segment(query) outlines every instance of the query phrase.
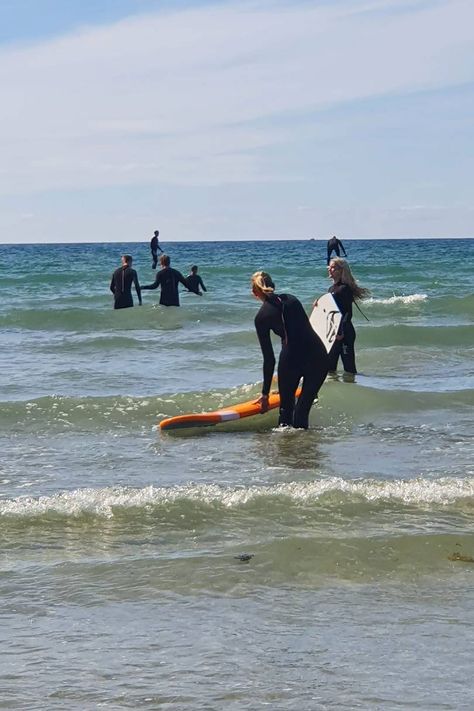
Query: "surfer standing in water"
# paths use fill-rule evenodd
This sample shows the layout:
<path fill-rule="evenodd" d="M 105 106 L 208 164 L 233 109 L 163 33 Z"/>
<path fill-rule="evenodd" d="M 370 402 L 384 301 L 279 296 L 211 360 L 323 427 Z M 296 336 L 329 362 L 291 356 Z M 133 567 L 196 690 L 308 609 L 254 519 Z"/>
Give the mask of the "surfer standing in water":
<path fill-rule="evenodd" d="M 180 272 L 170 267 L 170 257 L 164 253 L 160 257 L 160 264 L 162 268 L 156 273 L 155 282 L 141 287 L 142 290 L 153 290 L 161 286 L 160 304 L 166 306 L 180 306 L 178 287 L 179 282 L 187 288 L 187 282 Z"/>
<path fill-rule="evenodd" d="M 202 295 L 200 288 L 206 293 L 207 290 L 202 280 L 201 276 L 197 274 L 198 268 L 195 264 L 191 268 L 191 273 L 186 277 L 187 285 L 188 290 L 198 295 Z"/>
<path fill-rule="evenodd" d="M 342 315 L 341 321 L 336 339 L 329 354 L 329 371 L 333 376 L 336 372 L 339 357 L 341 357 L 344 369 L 344 380 L 354 382 L 354 377 L 357 372 L 355 360 L 355 343 L 356 335 L 352 320 L 352 305 L 357 300 L 365 298 L 370 295 L 370 291 L 358 285 L 351 272 L 349 265 L 346 260 L 338 257 L 331 260 L 328 267 L 328 272 L 333 284 L 328 290 L 333 296 Z"/>
<path fill-rule="evenodd" d="M 131 255 L 123 255 L 121 258 L 122 265 L 113 273 L 110 285 L 110 289 L 114 296 L 114 309 L 119 309 L 133 307 L 133 300 L 131 291 L 132 283 L 134 284 L 140 307 L 142 304 L 141 291 L 138 279 L 137 273 L 132 267 L 133 260 Z"/>
<path fill-rule="evenodd" d="M 327 263 L 329 266 L 330 259 L 333 251 L 336 253 L 337 257 L 340 257 L 340 249 L 342 249 L 344 257 L 347 257 L 346 251 L 341 241 L 335 236 L 334 236 L 328 240 L 327 245 Z"/>
<path fill-rule="evenodd" d="M 282 345 L 278 363 L 278 385 L 280 396 L 279 425 L 307 429 L 310 409 L 328 373 L 328 357 L 323 343 L 312 328 L 305 310 L 297 298 L 289 294 L 276 294 L 274 283 L 268 273 L 260 271 L 253 274 L 251 281 L 252 292 L 256 298 L 263 302 L 255 318 L 255 325 L 263 356 L 263 377 L 262 394 L 258 400 L 262 413 L 267 412 L 270 388 L 275 366 L 275 358 L 270 333 L 272 331 L 281 338 Z M 295 404 L 295 393 L 301 378 L 303 378 L 301 394 Z"/>
<path fill-rule="evenodd" d="M 150 242 L 150 248 L 152 256 L 152 269 L 156 269 L 158 258 L 158 248 L 162 254 L 164 252 L 159 244 L 159 231 L 155 229 L 154 235 Z"/>

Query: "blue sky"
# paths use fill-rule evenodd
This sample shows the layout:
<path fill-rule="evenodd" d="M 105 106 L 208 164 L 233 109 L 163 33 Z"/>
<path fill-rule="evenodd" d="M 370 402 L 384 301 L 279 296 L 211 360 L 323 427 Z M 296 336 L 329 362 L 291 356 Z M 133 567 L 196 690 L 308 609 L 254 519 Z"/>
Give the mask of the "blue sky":
<path fill-rule="evenodd" d="M 210 2 L 138 0 L 0 0 L 0 85 L 1 89 L 0 242 L 144 241 L 158 228 L 163 241 L 233 239 L 326 239 L 333 233 L 343 238 L 468 237 L 474 236 L 473 158 L 474 146 L 474 5 L 473 0 L 266 0 Z"/>

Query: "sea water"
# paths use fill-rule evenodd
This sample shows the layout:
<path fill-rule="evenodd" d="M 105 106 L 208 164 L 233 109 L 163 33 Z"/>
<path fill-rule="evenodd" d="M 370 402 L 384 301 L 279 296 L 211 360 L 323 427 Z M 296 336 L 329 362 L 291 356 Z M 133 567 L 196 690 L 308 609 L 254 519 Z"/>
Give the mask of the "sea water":
<path fill-rule="evenodd" d="M 213 409 L 259 395 L 263 362 L 252 322 L 260 304 L 250 295 L 249 278 L 259 268 L 270 272 L 280 291 L 296 294 L 307 308 L 328 288 L 323 241 L 164 243 L 173 265 L 185 274 L 196 263 L 208 290 L 202 297 L 182 291 L 180 309 L 159 307 L 159 291 L 144 291 L 143 306 L 114 312 L 108 284 L 122 253 L 131 253 L 142 284 L 154 281 L 148 244 L 4 245 L 1 252 L 0 319 L 2 346 L 0 353 L 0 564 L 0 708 L 13 709 L 348 709 L 473 709 L 472 677 L 474 625 L 474 454 L 473 431 L 474 377 L 474 241 L 464 240 L 347 241 L 348 259 L 359 282 L 373 293 L 361 306 L 368 321 L 355 309 L 357 381 L 327 380 L 312 411 L 309 431 L 278 431 L 274 413 L 191 433 L 161 434 L 156 422 L 171 415 Z"/>

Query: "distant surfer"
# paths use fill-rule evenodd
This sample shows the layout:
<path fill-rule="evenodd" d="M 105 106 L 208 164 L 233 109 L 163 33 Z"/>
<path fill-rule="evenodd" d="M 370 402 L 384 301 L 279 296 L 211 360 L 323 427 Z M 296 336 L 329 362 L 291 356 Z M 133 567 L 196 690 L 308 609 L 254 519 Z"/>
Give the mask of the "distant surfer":
<path fill-rule="evenodd" d="M 150 242 L 150 248 L 152 256 L 152 269 L 156 269 L 158 258 L 158 249 L 162 253 L 164 253 L 159 243 L 159 231 L 155 230 L 152 238 Z"/>
<path fill-rule="evenodd" d="M 327 245 L 327 263 L 329 266 L 330 259 L 333 252 L 339 257 L 341 256 L 340 250 L 342 249 L 344 257 L 347 257 L 346 251 L 341 241 L 335 236 L 334 236 L 328 240 Z"/>
<path fill-rule="evenodd" d="M 353 381 L 354 377 L 357 372 L 355 360 L 355 343 L 356 335 L 352 320 L 353 311 L 352 306 L 357 300 L 365 298 L 370 295 L 370 291 L 358 285 L 347 262 L 343 259 L 338 257 L 331 260 L 328 267 L 328 273 L 333 282 L 332 286 L 327 290 L 332 294 L 341 313 L 342 318 L 336 338 L 329 355 L 329 372 L 335 375 L 339 358 L 341 357 L 345 373 L 345 380 Z"/>
<path fill-rule="evenodd" d="M 131 289 L 133 283 L 134 284 L 140 306 L 142 305 L 141 290 L 138 279 L 137 272 L 132 267 L 133 260 L 131 255 L 123 255 L 121 258 L 122 265 L 117 269 L 113 273 L 110 285 L 110 289 L 114 296 L 114 309 L 120 309 L 134 307 Z"/>
<path fill-rule="evenodd" d="M 194 265 L 191 268 L 191 272 L 186 278 L 187 286 L 188 290 L 198 295 L 202 295 L 200 288 L 206 293 L 207 290 L 202 280 L 201 276 L 197 274 L 198 270 L 198 266 Z"/>
<path fill-rule="evenodd" d="M 161 286 L 160 304 L 166 306 L 180 306 L 178 284 L 180 283 L 187 288 L 187 281 L 179 271 L 170 267 L 170 257 L 163 253 L 160 257 L 160 264 L 162 268 L 157 272 L 154 283 L 140 287 L 143 290 L 153 290 Z"/>
<path fill-rule="evenodd" d="M 276 294 L 274 283 L 268 273 L 260 271 L 253 274 L 251 281 L 252 292 L 256 298 L 263 302 L 255 318 L 255 325 L 263 356 L 263 378 L 262 393 L 259 400 L 262 414 L 268 410 L 268 399 L 275 366 L 275 358 L 271 338 L 271 330 L 280 337 L 282 345 L 278 365 L 278 385 L 280 396 L 279 424 L 299 428 L 307 429 L 310 409 L 328 373 L 328 358 L 325 347 L 320 339 L 312 328 L 305 310 L 297 298 L 289 294 Z M 295 393 L 301 378 L 303 378 L 302 393 L 295 404 Z"/>

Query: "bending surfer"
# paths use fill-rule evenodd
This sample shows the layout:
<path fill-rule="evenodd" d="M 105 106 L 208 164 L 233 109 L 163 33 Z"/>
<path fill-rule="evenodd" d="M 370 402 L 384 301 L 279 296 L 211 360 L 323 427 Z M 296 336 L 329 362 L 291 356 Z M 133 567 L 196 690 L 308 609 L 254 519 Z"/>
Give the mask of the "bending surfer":
<path fill-rule="evenodd" d="M 142 305 L 141 290 L 138 279 L 137 272 L 132 267 L 133 260 L 131 255 L 123 255 L 121 258 L 122 266 L 115 270 L 112 276 L 110 285 L 110 289 L 114 296 L 114 309 L 119 309 L 133 307 L 133 301 L 131 289 L 133 283 L 134 284 L 140 306 Z"/>
<path fill-rule="evenodd" d="M 340 249 L 342 249 L 344 257 L 347 257 L 346 251 L 341 241 L 335 236 L 334 236 L 328 240 L 327 245 L 327 264 L 329 265 L 330 260 L 333 250 L 338 257 L 340 257 Z"/>
<path fill-rule="evenodd" d="M 261 405 L 261 413 L 268 411 L 268 399 L 275 366 L 275 358 L 270 333 L 272 331 L 281 338 L 281 350 L 278 363 L 278 384 L 280 396 L 279 424 L 300 428 L 307 429 L 310 409 L 328 372 L 328 357 L 324 345 L 311 326 L 307 315 L 301 303 L 296 297 L 289 294 L 276 294 L 274 283 L 268 273 L 261 271 L 252 274 L 251 283 L 253 295 L 263 303 L 255 318 L 255 325 L 263 356 L 263 378 L 262 393 L 258 401 Z M 295 404 L 295 393 L 301 378 L 303 378 L 302 391 Z"/>

